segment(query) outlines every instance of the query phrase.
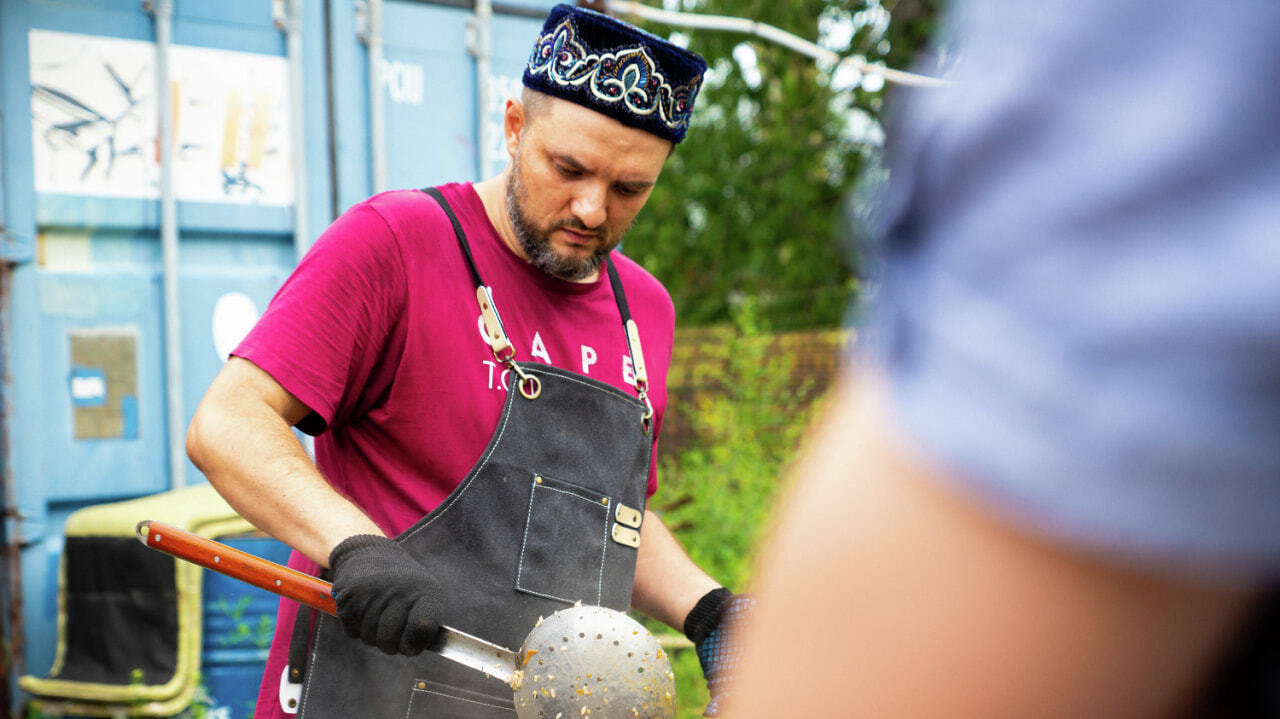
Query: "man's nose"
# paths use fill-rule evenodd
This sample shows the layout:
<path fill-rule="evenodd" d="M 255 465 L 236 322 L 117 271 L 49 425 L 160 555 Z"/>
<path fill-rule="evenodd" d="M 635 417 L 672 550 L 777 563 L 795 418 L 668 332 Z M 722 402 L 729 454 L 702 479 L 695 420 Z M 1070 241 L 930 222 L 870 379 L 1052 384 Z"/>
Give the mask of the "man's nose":
<path fill-rule="evenodd" d="M 589 229 L 594 229 L 603 224 L 607 216 L 606 207 L 606 187 L 593 183 L 580 189 L 575 197 L 571 206 L 572 213 Z"/>

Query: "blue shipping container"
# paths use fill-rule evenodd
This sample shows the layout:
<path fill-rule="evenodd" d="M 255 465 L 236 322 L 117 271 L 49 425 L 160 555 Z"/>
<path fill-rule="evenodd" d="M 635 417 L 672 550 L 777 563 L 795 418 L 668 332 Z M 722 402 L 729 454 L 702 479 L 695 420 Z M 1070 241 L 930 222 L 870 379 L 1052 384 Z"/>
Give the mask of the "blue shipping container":
<path fill-rule="evenodd" d="M 501 114 L 506 95 L 518 88 L 521 69 L 551 0 L 511 0 L 493 4 L 490 33 L 477 33 L 474 3 L 467 0 L 413 1 L 299 0 L 297 17 L 288 15 L 293 2 L 158 0 L 0 0 L 0 319 L 3 480 L 3 639 L 10 656 L 3 699 L 16 708 L 23 698 L 13 685 L 17 674 L 45 674 L 55 661 L 58 572 L 66 517 L 85 506 L 149 495 L 204 480 L 182 455 L 181 432 L 229 349 L 257 317 L 313 238 L 342 210 L 379 189 L 478 179 L 502 167 Z M 159 103 L 170 109 L 172 183 L 162 183 Z M 492 37 L 490 72 L 480 81 L 475 37 Z M 173 222 L 166 223 L 166 186 L 172 190 Z M 381 6 L 382 24 L 370 28 L 371 6 Z M 370 55 L 381 58 L 371 94 Z"/>

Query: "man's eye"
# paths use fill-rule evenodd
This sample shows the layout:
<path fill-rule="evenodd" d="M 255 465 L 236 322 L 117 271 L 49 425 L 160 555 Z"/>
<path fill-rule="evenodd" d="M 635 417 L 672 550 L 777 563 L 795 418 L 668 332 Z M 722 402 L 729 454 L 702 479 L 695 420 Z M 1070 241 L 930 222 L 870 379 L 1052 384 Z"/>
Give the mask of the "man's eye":
<path fill-rule="evenodd" d="M 576 169 L 557 164 L 556 167 L 560 174 L 565 177 L 574 178 L 581 176 L 582 172 Z"/>
<path fill-rule="evenodd" d="M 618 194 L 627 197 L 633 197 L 640 194 L 641 190 L 628 186 L 618 185 L 615 190 Z"/>

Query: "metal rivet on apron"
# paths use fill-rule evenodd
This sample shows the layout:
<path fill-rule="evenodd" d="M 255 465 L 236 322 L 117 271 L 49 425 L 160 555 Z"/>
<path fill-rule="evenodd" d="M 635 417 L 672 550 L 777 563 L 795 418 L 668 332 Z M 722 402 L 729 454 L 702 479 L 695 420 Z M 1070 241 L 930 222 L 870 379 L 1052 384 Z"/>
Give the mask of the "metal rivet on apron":
<path fill-rule="evenodd" d="M 620 502 L 616 507 L 615 516 L 618 522 L 626 526 L 637 529 L 641 526 L 643 519 L 643 513 Z"/>
<path fill-rule="evenodd" d="M 425 690 L 426 686 L 425 682 L 418 682 L 417 687 L 420 690 Z"/>
<path fill-rule="evenodd" d="M 637 530 L 615 523 L 612 527 L 611 535 L 614 541 L 629 547 L 638 548 L 640 544 L 641 536 Z"/>
<path fill-rule="evenodd" d="M 601 501 L 603 505 L 608 506 L 610 502 L 609 498 L 605 496 Z"/>
<path fill-rule="evenodd" d="M 540 476 L 536 476 L 535 479 L 535 483 L 540 484 L 542 484 L 543 480 L 544 479 Z"/>

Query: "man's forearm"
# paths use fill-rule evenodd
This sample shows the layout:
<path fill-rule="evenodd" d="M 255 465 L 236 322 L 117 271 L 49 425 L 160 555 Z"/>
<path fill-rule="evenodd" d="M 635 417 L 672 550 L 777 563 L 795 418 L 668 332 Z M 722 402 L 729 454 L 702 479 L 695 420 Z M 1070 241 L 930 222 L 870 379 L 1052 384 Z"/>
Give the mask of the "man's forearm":
<path fill-rule="evenodd" d="M 187 451 L 192 460 L 234 509 L 257 527 L 302 552 L 322 566 L 327 566 L 330 550 L 343 539 L 354 534 L 379 534 L 383 533 L 363 512 L 334 490 L 322 476 L 292 433 L 290 420 L 306 410 L 267 376 L 253 364 L 234 358 L 214 382 L 195 414 L 187 436 Z"/>
<path fill-rule="evenodd" d="M 682 631 L 685 618 L 701 597 L 720 585 L 693 562 L 656 513 L 646 510 L 632 598 L 633 607 L 644 614 Z"/>

